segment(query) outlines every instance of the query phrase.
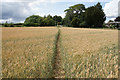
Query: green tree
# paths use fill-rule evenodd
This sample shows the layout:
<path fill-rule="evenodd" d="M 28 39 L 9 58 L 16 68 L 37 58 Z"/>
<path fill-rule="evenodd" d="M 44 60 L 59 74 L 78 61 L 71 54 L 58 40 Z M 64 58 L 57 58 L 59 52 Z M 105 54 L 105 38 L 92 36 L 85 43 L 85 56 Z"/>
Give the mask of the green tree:
<path fill-rule="evenodd" d="M 9 25 L 7 21 L 4 23 L 4 27 L 9 27 Z"/>
<path fill-rule="evenodd" d="M 65 24 L 68 26 L 79 26 L 78 22 L 80 22 L 84 20 L 83 17 L 83 15 L 85 11 L 85 6 L 82 4 L 78 4 L 76 5 L 68 7 L 70 8 L 65 10 L 66 14 L 64 21 L 64 25 Z M 78 24 L 75 24 L 75 22 L 76 20 L 78 20 L 76 23 Z M 78 19 L 78 18 L 79 18 L 80 19 Z"/>
<path fill-rule="evenodd" d="M 102 7 L 99 1 L 95 6 L 96 7 L 100 9 L 101 11 L 102 9 Z"/>
<path fill-rule="evenodd" d="M 54 26 L 55 25 L 55 21 L 53 19 L 51 15 L 48 15 L 45 19 L 44 17 L 43 24 L 45 26 Z"/>
<path fill-rule="evenodd" d="M 71 11 L 73 10 L 68 9 L 66 11 L 65 9 L 65 13 L 67 11 L 66 15 L 64 19 L 64 25 L 69 26 L 71 26 L 71 22 L 74 16 L 73 12 Z"/>
<path fill-rule="evenodd" d="M 117 18 L 113 21 L 117 21 L 120 22 L 120 16 L 116 17 Z"/>
<path fill-rule="evenodd" d="M 24 23 L 25 26 L 41 26 L 43 23 L 43 18 L 38 15 L 33 15 L 27 18 L 26 19 Z"/>
<path fill-rule="evenodd" d="M 80 23 L 79 26 L 82 27 L 87 28 L 87 23 L 84 21 Z"/>
<path fill-rule="evenodd" d="M 52 19 L 52 16 L 50 14 L 46 17 Z"/>
<path fill-rule="evenodd" d="M 54 17 L 53 15 L 53 20 L 55 21 L 55 25 L 60 24 L 62 20 L 62 17 L 60 16 L 55 15 Z"/>
<path fill-rule="evenodd" d="M 113 22 L 113 20 L 109 20 L 108 23 Z"/>
<path fill-rule="evenodd" d="M 72 26 L 74 27 L 78 27 L 80 22 L 79 18 L 75 17 L 74 17 L 71 22 Z"/>
<path fill-rule="evenodd" d="M 99 3 L 97 5 L 87 8 L 85 14 L 85 20 L 88 26 L 91 27 L 96 27 L 94 28 L 102 27 L 103 24 L 106 19 L 105 15 Z"/>
<path fill-rule="evenodd" d="M 14 24 L 12 23 L 9 24 L 10 27 L 14 27 Z"/>
<path fill-rule="evenodd" d="M 39 26 L 43 26 L 43 25 L 44 21 L 43 23 L 44 18 L 40 16 L 39 16 L 38 20 L 38 24 Z"/>

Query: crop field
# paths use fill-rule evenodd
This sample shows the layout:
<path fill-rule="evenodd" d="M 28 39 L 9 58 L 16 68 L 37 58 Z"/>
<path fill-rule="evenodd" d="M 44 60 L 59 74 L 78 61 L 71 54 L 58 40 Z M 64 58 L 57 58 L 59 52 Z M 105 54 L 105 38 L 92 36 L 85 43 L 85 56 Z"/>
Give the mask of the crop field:
<path fill-rule="evenodd" d="M 62 65 L 65 71 L 65 77 L 72 78 L 108 78 L 118 78 L 118 31 L 116 30 L 111 30 L 93 29 L 84 29 L 66 28 L 62 28 L 61 31 L 61 54 L 63 57 L 63 63 Z"/>
<path fill-rule="evenodd" d="M 40 27 L 16 28 L 18 27 L 12 28 L 7 28 L 3 27 L 2 30 L 2 76 L 5 78 L 34 78 L 52 78 L 54 71 L 55 73 L 54 77 L 65 78 L 114 78 L 118 78 L 118 30 L 104 29 L 95 29 L 75 28 L 69 28 L 65 27 L 61 28 L 49 27 Z M 55 54 L 58 54 L 57 57 L 55 57 Z M 59 37 L 55 37 L 59 34 Z M 61 68 L 59 69 L 54 69 L 56 68 Z M 60 45 L 55 45 L 58 44 Z"/>
<path fill-rule="evenodd" d="M 2 31 L 2 58 L 3 64 L 2 69 L 3 67 L 2 73 L 3 71 L 3 77 L 8 77 L 8 78 L 12 77 L 17 78 L 30 78 L 41 77 L 41 78 L 45 77 L 49 77 L 51 75 L 52 69 L 52 65 L 51 61 L 53 57 L 54 48 L 54 44 L 55 36 L 57 32 L 57 28 L 34 28 L 30 27 L 32 28 L 3 28 Z"/>

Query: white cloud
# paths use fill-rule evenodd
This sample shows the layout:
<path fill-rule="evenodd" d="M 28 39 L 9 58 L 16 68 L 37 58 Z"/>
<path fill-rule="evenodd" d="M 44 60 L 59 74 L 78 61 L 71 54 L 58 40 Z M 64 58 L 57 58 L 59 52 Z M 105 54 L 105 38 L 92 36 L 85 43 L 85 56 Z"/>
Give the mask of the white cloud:
<path fill-rule="evenodd" d="M 118 7 L 118 16 L 120 16 L 120 2 L 119 0 Z"/>
<path fill-rule="evenodd" d="M 57 14 L 63 18 L 65 17 L 65 13 L 61 14 Z"/>
<path fill-rule="evenodd" d="M 24 20 L 20 21 L 14 21 L 13 18 L 8 18 L 10 19 L 0 19 L 0 23 L 5 23 L 7 21 L 9 23 L 13 22 L 20 23 L 24 23 Z"/>
<path fill-rule="evenodd" d="M 26 2 L 35 1 L 37 0 L 1 0 L 1 2 Z"/>
<path fill-rule="evenodd" d="M 32 2 L 30 1 L 34 2 L 32 1 L 43 2 L 54 2 L 52 3 L 57 2 L 109 2 L 111 0 L 2 0 L 2 2 Z"/>
<path fill-rule="evenodd" d="M 3 23 L 7 21 L 10 22 L 24 22 L 25 18 L 29 17 L 27 16 L 35 15 L 39 15 L 43 17 L 45 15 L 49 15 L 49 14 L 53 16 L 56 15 L 58 15 L 64 17 L 65 16 L 64 12 L 63 14 L 61 13 L 57 14 L 53 12 L 55 11 L 51 11 L 50 8 L 48 12 L 47 10 L 48 13 L 46 13 L 46 11 L 40 7 L 40 5 L 44 6 L 42 5 L 46 6 L 49 4 L 45 2 L 40 2 L 34 1 L 36 2 L 26 2 L 28 3 L 24 2 L 3 2 L 2 5 L 2 19 L 0 21 L 1 22 Z"/>
<path fill-rule="evenodd" d="M 120 0 L 114 0 L 110 1 L 110 2 L 105 4 L 104 11 L 107 17 L 108 18 L 112 20 L 114 20 L 118 15 L 118 3 Z"/>
<path fill-rule="evenodd" d="M 7 20 L 8 23 L 13 22 L 13 19 L 11 18 L 7 19 L 0 19 L 0 23 L 5 23 Z"/>
<path fill-rule="evenodd" d="M 42 13 L 37 13 L 34 15 L 38 15 L 43 17 L 49 15 L 50 14 L 52 16 L 56 16 L 54 15 L 61 16 L 63 19 L 65 17 L 65 13 L 60 14 L 50 13 L 46 14 Z"/>
<path fill-rule="evenodd" d="M 56 14 L 52 13 L 49 15 L 56 16 L 54 15 L 61 16 L 63 19 L 65 17 L 65 13 L 60 14 Z"/>
<path fill-rule="evenodd" d="M 44 13 L 46 12 L 41 8 L 40 7 L 41 4 L 48 5 L 47 3 L 63 2 L 78 2 L 76 3 L 81 2 L 97 2 L 100 0 L 68 0 L 70 1 L 66 0 L 2 0 L 2 6 L 3 4 L 2 12 L 3 16 L 2 14 L 3 21 L 8 20 L 10 18 L 14 19 L 10 21 L 14 21 L 17 22 L 23 20 L 21 21 L 25 20 L 25 18 L 29 16 L 34 14 L 37 15 L 43 16 L 46 15 L 51 14 L 52 16 L 57 15 L 64 17 L 65 15 L 65 13 L 59 13 L 55 14 L 54 11 L 49 11 L 48 13 Z M 107 2 L 111 0 L 109 0 L 102 0 L 99 2 Z"/>

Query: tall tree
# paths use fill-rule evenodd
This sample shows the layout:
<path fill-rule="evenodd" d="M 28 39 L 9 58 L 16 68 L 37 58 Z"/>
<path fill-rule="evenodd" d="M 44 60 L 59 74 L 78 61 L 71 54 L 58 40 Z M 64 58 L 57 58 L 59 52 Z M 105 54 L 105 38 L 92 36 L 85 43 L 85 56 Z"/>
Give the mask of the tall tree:
<path fill-rule="evenodd" d="M 100 9 L 101 11 L 102 9 L 102 7 L 99 1 L 95 6 L 96 7 Z"/>
<path fill-rule="evenodd" d="M 42 20 L 39 18 L 42 18 L 38 15 L 33 15 L 27 18 L 26 19 L 24 23 L 24 25 L 29 26 L 36 26 L 40 25 L 40 21 L 38 20 Z"/>
<path fill-rule="evenodd" d="M 54 17 L 53 15 L 53 20 L 54 20 L 56 25 L 62 21 L 62 17 L 60 16 L 55 15 Z"/>
<path fill-rule="evenodd" d="M 75 21 L 78 20 L 77 23 L 80 22 L 80 20 L 83 21 L 81 20 L 82 18 L 81 15 L 85 12 L 85 6 L 83 4 L 76 4 L 76 5 L 68 7 L 70 8 L 65 10 L 66 13 L 66 16 L 65 15 L 64 24 L 66 24 L 67 26 L 74 26 L 75 25 L 75 26 L 79 26 L 79 24 L 77 24 L 75 25 Z M 79 20 L 78 19 L 79 19 Z"/>
<path fill-rule="evenodd" d="M 33 15 L 31 16 L 26 18 L 25 22 L 24 23 L 25 26 L 54 26 L 55 24 L 55 23 L 51 15 L 49 15 L 46 17 L 44 17 L 46 16 L 42 17 L 38 15 Z"/>
<path fill-rule="evenodd" d="M 99 2 L 97 5 L 87 8 L 85 14 L 85 20 L 88 26 L 91 27 L 102 27 L 103 24 L 106 19 L 106 17 L 102 9 L 102 7 Z"/>
<path fill-rule="evenodd" d="M 54 26 L 55 24 L 55 23 L 51 15 L 48 15 L 45 19 L 44 17 L 44 21 L 42 22 L 44 22 L 44 26 Z"/>

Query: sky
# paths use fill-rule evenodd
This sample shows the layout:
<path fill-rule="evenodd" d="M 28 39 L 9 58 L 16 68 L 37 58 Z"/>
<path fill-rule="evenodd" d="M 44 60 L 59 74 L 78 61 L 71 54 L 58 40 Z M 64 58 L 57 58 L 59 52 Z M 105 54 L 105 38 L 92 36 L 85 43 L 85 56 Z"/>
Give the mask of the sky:
<path fill-rule="evenodd" d="M 120 0 L 68 0 L 70 1 L 66 0 L 2 0 L 0 4 L 0 15 L 3 17 L 0 17 L 0 22 L 4 23 L 4 22 L 8 21 L 9 22 L 15 22 L 13 23 L 20 22 L 24 22 L 26 18 L 32 15 L 41 15 L 39 16 L 49 15 L 49 14 L 53 16 L 56 15 L 62 16 L 63 18 L 65 17 L 65 13 L 64 10 L 69 8 L 71 6 L 77 4 L 84 4 L 86 8 L 90 6 L 92 6 L 96 4 L 98 3 L 96 2 L 100 2 L 102 6 L 104 13 L 105 11 L 106 17 L 107 17 L 106 22 L 110 20 L 114 20 L 119 14 L 120 17 L 120 12 L 118 13 L 119 9 L 118 11 L 118 3 Z"/>

